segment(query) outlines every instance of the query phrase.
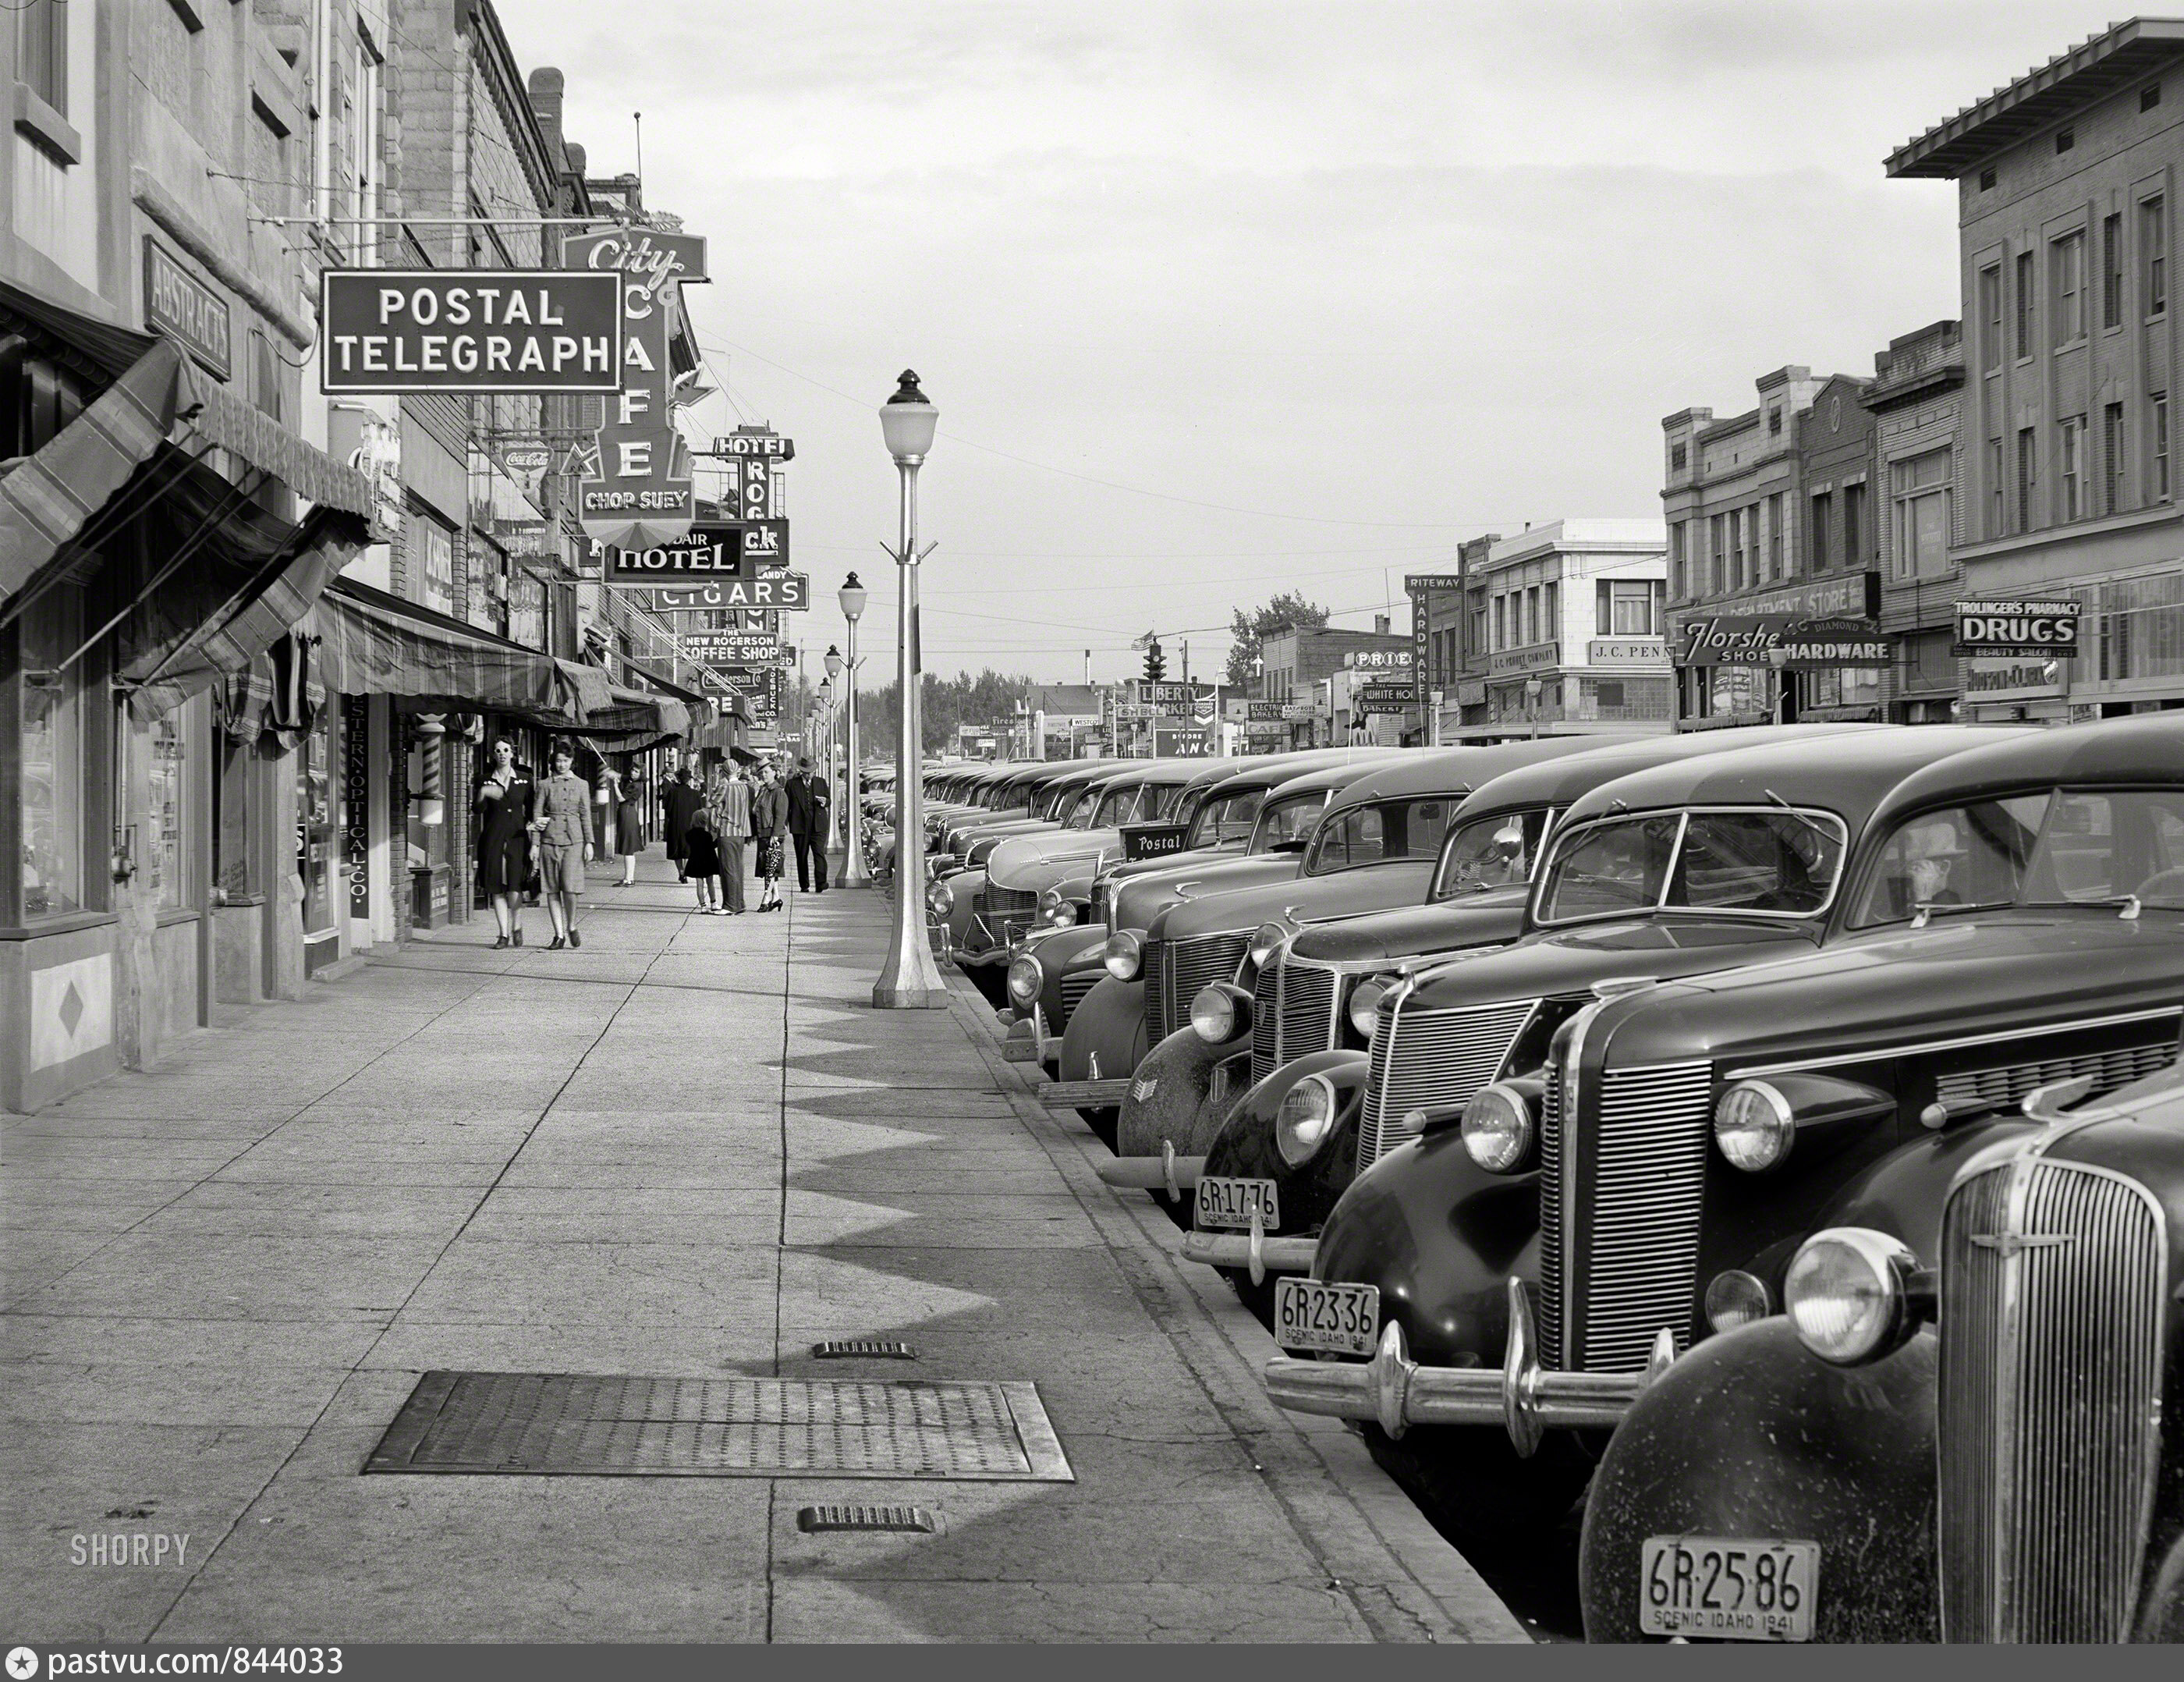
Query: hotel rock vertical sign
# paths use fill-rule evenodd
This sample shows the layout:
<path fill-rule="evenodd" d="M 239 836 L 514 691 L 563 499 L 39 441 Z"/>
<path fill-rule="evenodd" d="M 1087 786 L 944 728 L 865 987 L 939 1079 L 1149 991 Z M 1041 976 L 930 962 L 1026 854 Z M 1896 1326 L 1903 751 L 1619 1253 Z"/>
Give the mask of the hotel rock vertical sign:
<path fill-rule="evenodd" d="M 610 547 L 645 550 L 687 536 L 694 518 L 694 487 L 688 445 L 673 423 L 670 345 L 682 307 L 681 287 L 708 281 L 704 238 L 630 227 L 566 237 L 562 249 L 566 270 L 616 273 L 622 277 L 623 334 L 621 388 L 607 398 L 607 415 L 593 449 L 584 455 L 578 498 L 579 521 L 588 536 Z"/>

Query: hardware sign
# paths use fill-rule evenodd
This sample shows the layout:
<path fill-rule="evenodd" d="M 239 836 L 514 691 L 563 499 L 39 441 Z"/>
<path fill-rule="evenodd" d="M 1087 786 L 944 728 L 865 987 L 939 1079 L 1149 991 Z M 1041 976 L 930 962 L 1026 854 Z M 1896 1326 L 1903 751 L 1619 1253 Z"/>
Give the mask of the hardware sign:
<path fill-rule="evenodd" d="M 153 237 L 145 237 L 144 311 L 147 328 L 175 337 L 203 368 L 225 382 L 231 375 L 231 326 L 229 304 Z"/>
<path fill-rule="evenodd" d="M 320 389 L 326 393 L 613 392 L 621 387 L 622 281 L 620 276 L 560 270 L 372 270 L 323 271 L 320 298 L 324 346 Z"/>
<path fill-rule="evenodd" d="M 1960 656 L 1984 655 L 2041 656 L 2049 659 L 2075 658 L 2081 638 L 2082 604 L 2074 599 L 1958 601 L 1955 604 L 1957 634 L 1953 652 Z"/>
<path fill-rule="evenodd" d="M 1856 620 L 1822 619 L 1804 621 L 1789 627 L 1780 644 L 1787 668 L 1806 670 L 1851 666 L 1886 666 L 1891 655 L 1890 640 L 1869 623 Z"/>

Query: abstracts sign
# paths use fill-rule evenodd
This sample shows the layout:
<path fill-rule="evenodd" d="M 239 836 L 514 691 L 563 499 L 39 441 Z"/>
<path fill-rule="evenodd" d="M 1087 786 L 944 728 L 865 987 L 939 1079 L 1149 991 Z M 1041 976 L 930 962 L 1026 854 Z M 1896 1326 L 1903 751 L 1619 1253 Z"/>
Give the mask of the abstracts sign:
<path fill-rule="evenodd" d="M 320 282 L 321 391 L 326 393 L 613 392 L 621 386 L 622 281 L 620 276 L 554 270 L 374 270 L 323 271 Z"/>
<path fill-rule="evenodd" d="M 1958 655 L 2038 656 L 2045 660 L 2075 658 L 2080 648 L 2083 604 L 2073 599 L 2011 599 L 1956 602 L 1954 608 L 1957 630 L 1953 652 Z"/>
<path fill-rule="evenodd" d="M 231 322 L 228 304 L 151 235 L 145 236 L 144 312 L 147 328 L 175 337 L 203 367 L 225 382 L 231 375 Z"/>

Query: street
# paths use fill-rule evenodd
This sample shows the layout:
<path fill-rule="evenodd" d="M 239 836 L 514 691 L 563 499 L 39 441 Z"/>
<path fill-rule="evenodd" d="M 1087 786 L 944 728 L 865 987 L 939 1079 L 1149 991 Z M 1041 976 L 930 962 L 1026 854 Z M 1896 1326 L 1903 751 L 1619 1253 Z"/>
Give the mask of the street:
<path fill-rule="evenodd" d="M 1173 1261 L 1172 1226 L 1145 1199 L 1118 1200 L 1096 1180 L 1097 1142 L 1039 1106 L 965 985 L 948 1011 L 874 1013 L 866 1000 L 883 935 L 883 894 L 792 894 L 778 916 L 700 919 L 655 849 L 636 888 L 594 890 L 577 950 L 526 948 L 496 951 L 479 922 L 355 965 L 297 1000 L 231 1011 L 157 1072 L 121 1074 L 2 1132 L 8 1573 L 0 1627 L 47 1640 L 1511 1640 L 1523 1629 L 1337 1423 L 1286 1416 L 1268 1401 L 1256 1374 L 1273 1345 L 1216 1278 Z M 745 1477 L 359 1475 L 422 1373 L 433 1369 L 688 1378 L 1029 1381 L 1075 1480 L 1056 1483 Z M 830 1503 L 917 1504 L 939 1516 L 935 1534 L 805 1534 L 799 1509 Z M 101 1568 L 70 1557 L 107 1533 L 187 1538 L 163 1559 Z M 819 1339 L 902 1339 L 916 1360 L 815 1360 Z"/>

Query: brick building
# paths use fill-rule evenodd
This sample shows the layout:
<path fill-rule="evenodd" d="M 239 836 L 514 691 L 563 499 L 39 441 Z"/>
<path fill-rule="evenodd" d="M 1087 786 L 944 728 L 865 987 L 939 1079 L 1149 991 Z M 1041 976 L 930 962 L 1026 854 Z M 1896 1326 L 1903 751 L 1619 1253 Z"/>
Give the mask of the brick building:
<path fill-rule="evenodd" d="M 1410 635 L 1392 632 L 1387 615 L 1380 615 L 1373 632 L 1329 628 L 1291 630 L 1268 636 L 1262 643 L 1260 692 L 1263 699 L 1282 705 L 1289 714 L 1290 747 L 1304 748 L 1347 741 L 1349 733 L 1349 708 L 1338 721 L 1334 694 L 1336 674 L 1355 671 L 1363 661 L 1367 670 L 1384 674 L 1385 682 L 1412 683 L 1412 642 Z"/>
<path fill-rule="evenodd" d="M 2176 506 L 2171 398 L 2178 391 L 2173 280 L 2177 173 L 2184 148 L 2184 20 L 2138 19 L 2110 28 L 1908 142 L 1886 161 L 1890 175 L 1953 180 L 1958 187 L 1962 300 L 1968 363 L 1956 470 L 1957 532 L 1949 554 L 1969 599 L 2075 597 L 2085 611 L 2075 660 L 1968 662 L 1962 672 L 1964 705 L 1974 718 L 2092 716 L 2184 705 L 2184 526 Z"/>
<path fill-rule="evenodd" d="M 1875 375 L 1861 401 L 1874 417 L 1873 479 L 1881 493 L 1874 501 L 1873 560 L 1880 576 L 1880 626 L 1892 640 L 1894 658 L 1885 679 L 1886 715 L 1897 723 L 1947 722 L 1960 692 L 1953 643 L 1953 603 L 1963 592 L 1955 549 L 1962 537 L 1957 462 L 1965 369 L 1960 323 L 1946 320 L 1896 339 L 1875 358 Z"/>

